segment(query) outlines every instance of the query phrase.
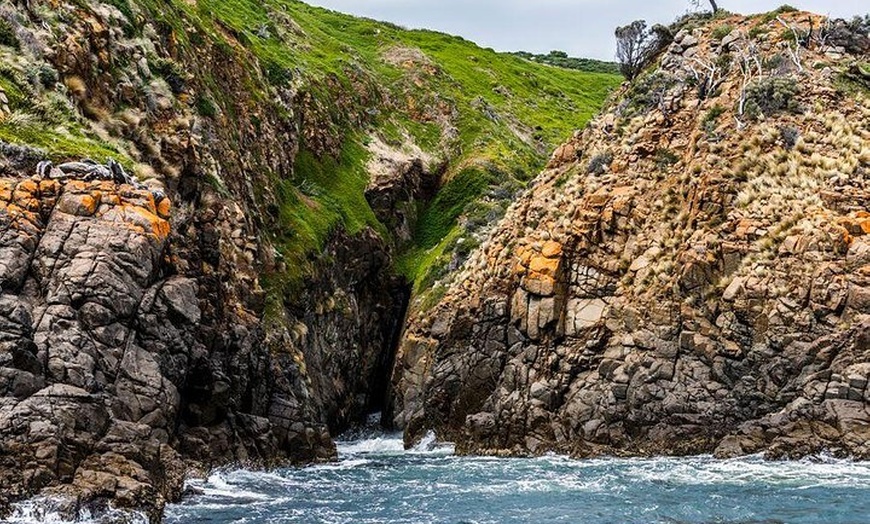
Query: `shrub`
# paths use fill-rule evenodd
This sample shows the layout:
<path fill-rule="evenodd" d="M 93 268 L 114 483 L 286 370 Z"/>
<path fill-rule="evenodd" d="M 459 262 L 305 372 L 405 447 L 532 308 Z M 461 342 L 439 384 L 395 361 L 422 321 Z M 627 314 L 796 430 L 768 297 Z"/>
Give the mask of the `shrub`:
<path fill-rule="evenodd" d="M 783 126 L 779 128 L 780 136 L 784 143 L 786 149 L 790 150 L 794 148 L 800 136 L 800 132 L 797 128 L 790 126 Z"/>
<path fill-rule="evenodd" d="M 599 154 L 593 157 L 590 161 L 587 167 L 587 173 L 592 174 L 603 174 L 613 161 L 613 155 L 609 152 L 604 152 L 606 153 Z"/>
<path fill-rule="evenodd" d="M 177 95 L 185 91 L 186 83 L 186 76 L 181 66 L 172 60 L 160 58 L 155 61 L 152 69 L 166 81 L 173 93 Z"/>
<path fill-rule="evenodd" d="M 0 19 L 0 45 L 10 47 L 16 50 L 20 50 L 20 43 L 15 32 L 14 28 L 10 22 L 4 19 Z"/>
<path fill-rule="evenodd" d="M 670 150 L 666 148 L 658 148 L 655 153 L 655 161 L 657 166 L 660 170 L 664 170 L 671 166 L 675 164 L 679 161 L 679 157 Z"/>
<path fill-rule="evenodd" d="M 831 21 L 828 27 L 822 31 L 825 31 L 824 37 L 829 44 L 843 48 L 846 52 L 858 55 L 870 53 L 870 14 L 863 17 L 857 16 L 850 21 L 839 19 Z"/>
<path fill-rule="evenodd" d="M 703 120 L 702 124 L 705 128 L 712 124 L 714 126 L 720 116 L 725 113 L 725 109 L 723 106 L 716 104 L 711 109 L 707 111 Z"/>
<path fill-rule="evenodd" d="M 53 89 L 59 80 L 59 74 L 54 68 L 47 64 L 43 63 L 42 64 L 31 66 L 26 70 L 26 74 L 30 83 L 34 85 L 40 85 L 47 89 Z"/>
<path fill-rule="evenodd" d="M 712 36 L 715 40 L 720 41 L 730 34 L 733 30 L 733 26 L 728 24 L 724 24 L 715 28 L 712 34 Z"/>
<path fill-rule="evenodd" d="M 768 13 L 763 17 L 763 22 L 769 22 L 774 20 L 780 15 L 785 13 L 796 12 L 799 10 L 791 5 L 785 4 L 775 10 Z"/>
<path fill-rule="evenodd" d="M 852 64 L 848 70 L 840 74 L 836 84 L 839 89 L 849 94 L 862 93 L 870 95 L 870 64 L 865 64 L 862 68 L 862 64 Z"/>
<path fill-rule="evenodd" d="M 756 25 L 750 29 L 748 33 L 749 39 L 754 40 L 760 36 L 769 32 L 769 28 L 763 25 Z"/>
<path fill-rule="evenodd" d="M 799 89 L 795 80 L 788 78 L 766 78 L 752 82 L 746 89 L 745 113 L 749 116 L 756 119 L 762 116 L 771 116 L 783 112 L 797 113 L 801 109 L 796 99 Z"/>
<path fill-rule="evenodd" d="M 217 114 L 217 109 L 214 103 L 207 97 L 203 95 L 199 95 L 196 99 L 195 104 L 197 111 L 201 116 L 210 118 L 214 118 Z"/>
<path fill-rule="evenodd" d="M 629 101 L 629 105 L 633 110 L 644 112 L 655 108 L 659 106 L 667 92 L 677 84 L 678 80 L 673 76 L 658 72 L 645 76 L 635 82 L 628 94 Z"/>
<path fill-rule="evenodd" d="M 267 79 L 272 85 L 278 86 L 285 85 L 293 79 L 293 72 L 289 69 L 277 61 L 273 60 L 266 60 L 263 66 L 264 72 Z"/>

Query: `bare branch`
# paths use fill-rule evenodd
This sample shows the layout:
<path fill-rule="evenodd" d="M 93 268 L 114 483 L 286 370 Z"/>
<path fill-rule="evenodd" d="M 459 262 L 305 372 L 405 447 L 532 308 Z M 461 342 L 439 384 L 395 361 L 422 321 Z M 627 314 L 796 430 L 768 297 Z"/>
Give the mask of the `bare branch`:
<path fill-rule="evenodd" d="M 799 73 L 804 71 L 800 58 L 801 41 L 797 31 L 794 27 L 785 22 L 780 16 L 777 16 L 776 20 L 782 24 L 787 29 L 791 31 L 794 37 L 795 45 L 794 50 L 789 42 L 785 42 L 791 56 L 792 61 L 798 69 Z"/>

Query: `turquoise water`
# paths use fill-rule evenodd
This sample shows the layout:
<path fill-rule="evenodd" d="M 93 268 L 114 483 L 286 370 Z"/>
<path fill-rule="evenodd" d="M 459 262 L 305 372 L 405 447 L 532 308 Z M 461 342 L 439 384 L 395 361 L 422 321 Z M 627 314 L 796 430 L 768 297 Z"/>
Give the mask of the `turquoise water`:
<path fill-rule="evenodd" d="M 331 464 L 270 472 L 222 471 L 189 483 L 196 495 L 168 508 L 167 523 L 327 523 L 331 524 L 404 523 L 410 524 L 557 523 L 735 523 L 853 524 L 870 523 L 870 464 L 822 458 L 792 462 L 768 462 L 758 457 L 722 461 L 707 457 L 679 458 L 573 460 L 556 456 L 528 459 L 455 457 L 450 447 L 438 447 L 426 442 L 416 450 L 404 451 L 399 435 L 362 438 L 338 443 L 340 461 Z"/>

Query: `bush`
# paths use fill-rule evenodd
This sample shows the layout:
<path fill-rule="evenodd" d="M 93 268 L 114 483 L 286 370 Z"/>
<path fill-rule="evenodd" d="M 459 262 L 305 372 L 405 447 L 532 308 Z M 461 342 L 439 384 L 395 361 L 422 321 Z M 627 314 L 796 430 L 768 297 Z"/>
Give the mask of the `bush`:
<path fill-rule="evenodd" d="M 670 150 L 666 148 L 658 148 L 655 153 L 655 160 L 657 167 L 661 170 L 665 170 L 669 167 L 679 162 L 679 157 Z"/>
<path fill-rule="evenodd" d="M 780 136 L 784 143 L 786 149 L 790 150 L 795 147 L 800 136 L 800 132 L 797 128 L 790 126 L 783 126 L 779 128 Z"/>
<path fill-rule="evenodd" d="M 152 67 L 153 71 L 162 77 L 167 83 L 174 94 L 177 95 L 185 91 L 186 85 L 186 74 L 179 64 L 170 59 L 158 58 Z"/>
<path fill-rule="evenodd" d="M 800 106 L 795 98 L 799 91 L 798 85 L 794 79 L 786 78 L 767 78 L 753 81 L 746 89 L 745 113 L 749 116 L 756 119 L 765 116 L 769 117 L 782 112 L 796 113 L 800 111 Z"/>
<path fill-rule="evenodd" d="M 592 174 L 603 174 L 613 161 L 613 155 L 609 152 L 604 152 L 606 153 L 599 154 L 593 157 L 590 161 L 587 167 L 587 173 Z"/>
<path fill-rule="evenodd" d="M 725 112 L 725 108 L 717 104 L 707 111 L 702 121 L 702 127 L 708 135 L 713 135 L 718 125 L 718 120 Z"/>
<path fill-rule="evenodd" d="M 277 61 L 273 60 L 266 60 L 263 66 L 264 72 L 267 79 L 272 85 L 277 86 L 287 85 L 293 78 L 293 72 L 289 69 Z"/>
<path fill-rule="evenodd" d="M 779 15 L 786 13 L 797 12 L 798 9 L 788 4 L 784 4 L 775 10 L 768 13 L 762 18 L 765 23 L 775 20 Z"/>
<path fill-rule="evenodd" d="M 15 32 L 14 28 L 10 22 L 4 19 L 0 19 L 0 45 L 10 47 L 16 50 L 20 50 L 20 43 Z"/>
<path fill-rule="evenodd" d="M 669 90 L 678 84 L 678 79 L 673 76 L 658 72 L 656 73 L 644 76 L 633 84 L 627 96 L 631 108 L 637 111 L 644 112 L 658 107 Z"/>
<path fill-rule="evenodd" d="M 207 97 L 203 95 L 198 95 L 195 101 L 195 104 L 197 111 L 201 116 L 210 118 L 214 118 L 217 114 L 217 108 L 213 102 Z"/>
<path fill-rule="evenodd" d="M 30 83 L 35 85 L 39 85 L 47 89 L 53 89 L 59 81 L 59 75 L 57 71 L 48 64 L 42 63 L 42 64 L 31 66 L 26 71 L 27 76 Z"/>
<path fill-rule="evenodd" d="M 720 41 L 730 34 L 733 30 L 733 26 L 728 24 L 724 24 L 715 28 L 712 34 L 712 36 L 715 40 Z"/>

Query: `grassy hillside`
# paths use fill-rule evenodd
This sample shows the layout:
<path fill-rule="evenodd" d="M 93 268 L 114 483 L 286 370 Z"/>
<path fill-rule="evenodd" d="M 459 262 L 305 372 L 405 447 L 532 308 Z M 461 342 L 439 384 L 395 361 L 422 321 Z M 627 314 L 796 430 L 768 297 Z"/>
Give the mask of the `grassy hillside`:
<path fill-rule="evenodd" d="M 273 103 L 275 89 L 291 89 L 303 94 L 305 125 L 314 125 L 313 138 L 306 135 L 292 175 L 274 173 L 272 182 L 280 199 L 280 227 L 273 240 L 291 269 L 277 281 L 296 281 L 306 270 L 307 254 L 318 250 L 329 233 L 340 227 L 353 233 L 369 226 L 392 242 L 365 200 L 367 144 L 376 138 L 397 149 L 417 147 L 430 156 L 433 164 L 447 164 L 441 192 L 420 210 L 421 219 L 411 245 L 401 246 L 400 269 L 420 287 L 429 287 L 443 267 L 473 244 L 475 231 L 496 219 L 519 189 L 541 168 L 551 150 L 592 117 L 621 78 L 615 75 L 554 68 L 478 47 L 465 39 L 428 31 L 409 31 L 393 25 L 340 14 L 292 0 L 110 0 L 128 22 L 123 31 L 130 39 L 148 37 L 141 21 L 148 20 L 171 30 L 178 56 L 194 56 L 205 43 L 225 49 L 229 57 L 237 56 L 240 47 L 255 57 L 262 81 L 246 86 L 265 106 Z M 47 89 L 32 97 L 33 74 L 5 59 L 0 67 L 0 84 L 9 96 L 15 114 L 0 123 L 0 141 L 36 145 L 57 158 L 114 155 L 133 165 L 122 141 L 92 130 L 100 115 L 86 119 L 74 114 L 73 104 Z M 198 88 L 184 99 L 201 118 L 219 119 L 233 125 L 231 93 L 223 93 L 214 71 L 187 71 L 188 65 L 163 58 L 149 57 L 150 70 L 171 84 L 181 78 Z M 4 57 L 15 57 L 16 49 L 0 45 Z"/>
<path fill-rule="evenodd" d="M 608 73 L 616 75 L 621 74 L 617 63 L 592 59 L 571 57 L 566 52 L 555 50 L 545 54 L 535 54 L 522 51 L 511 53 L 517 56 L 532 61 L 557 67 L 589 72 Z"/>

